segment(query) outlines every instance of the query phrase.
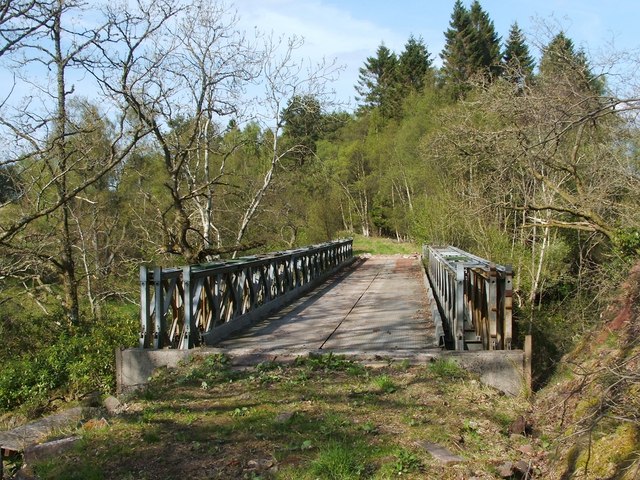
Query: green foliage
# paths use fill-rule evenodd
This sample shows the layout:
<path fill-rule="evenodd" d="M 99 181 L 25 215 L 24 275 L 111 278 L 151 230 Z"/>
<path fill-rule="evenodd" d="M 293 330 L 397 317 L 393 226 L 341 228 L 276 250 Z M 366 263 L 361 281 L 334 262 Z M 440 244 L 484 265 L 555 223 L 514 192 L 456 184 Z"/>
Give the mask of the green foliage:
<path fill-rule="evenodd" d="M 429 370 L 434 374 L 440 377 L 448 379 L 459 379 L 468 377 L 468 373 L 453 360 L 439 358 L 429 364 Z"/>
<path fill-rule="evenodd" d="M 317 458 L 312 462 L 311 469 L 312 473 L 320 478 L 331 480 L 342 480 L 359 479 L 365 467 L 357 449 L 354 449 L 354 445 L 335 442 L 327 446 L 318 452 Z"/>
<path fill-rule="evenodd" d="M 640 256 L 640 228 L 631 227 L 618 230 L 615 241 L 618 250 L 623 257 L 636 257 Z"/>
<path fill-rule="evenodd" d="M 212 386 L 231 380 L 235 375 L 231 368 L 229 357 L 223 354 L 212 354 L 203 356 L 197 355 L 191 357 L 190 361 L 178 380 L 179 383 L 200 384 L 202 389 L 207 389 Z"/>
<path fill-rule="evenodd" d="M 310 355 L 306 357 L 297 357 L 294 365 L 304 367 L 312 371 L 320 371 L 324 372 L 339 371 L 346 372 L 353 375 L 362 375 L 365 371 L 364 367 L 359 363 L 340 355 L 334 355 L 332 352 L 327 354 L 317 355 Z"/>
<path fill-rule="evenodd" d="M 390 393 L 394 393 L 397 389 L 396 385 L 392 378 L 387 375 L 383 375 L 376 377 L 373 381 L 376 386 L 380 392 L 389 394 Z"/>
<path fill-rule="evenodd" d="M 517 84 L 522 85 L 533 76 L 534 62 L 525 40 L 524 35 L 517 22 L 514 22 L 510 29 L 503 56 L 504 76 L 509 80 Z"/>
<path fill-rule="evenodd" d="M 5 357 L 0 372 L 0 411 L 7 411 L 25 405 L 36 409 L 45 404 L 52 395 L 77 396 L 91 391 L 112 392 L 115 386 L 115 348 L 122 346 L 132 346 L 136 343 L 138 323 L 135 317 L 113 310 L 105 315 L 103 322 L 79 327 L 59 326 L 58 333 L 49 344 L 14 357 Z M 37 324 L 55 324 L 56 318 L 43 317 L 38 319 Z M 36 339 L 39 332 L 31 332 Z"/>
<path fill-rule="evenodd" d="M 395 455 L 396 460 L 394 466 L 395 470 L 398 475 L 405 473 L 419 472 L 422 468 L 422 463 L 418 456 L 410 451 L 403 448 L 402 449 L 398 449 Z"/>

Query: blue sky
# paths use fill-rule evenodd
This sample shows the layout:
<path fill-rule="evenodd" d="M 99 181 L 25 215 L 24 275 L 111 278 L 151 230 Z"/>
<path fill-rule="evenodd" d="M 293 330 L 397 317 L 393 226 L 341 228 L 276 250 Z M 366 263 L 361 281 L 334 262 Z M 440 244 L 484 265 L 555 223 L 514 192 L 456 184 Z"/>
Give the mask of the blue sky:
<path fill-rule="evenodd" d="M 335 58 L 346 67 L 335 87 L 339 100 L 353 100 L 354 86 L 357 81 L 358 70 L 382 42 L 399 54 L 410 34 L 423 38 L 436 63 L 440 63 L 439 54 L 444 44 L 444 32 L 448 27 L 454 0 L 371 0 L 367 1 L 345 0 L 237 0 L 235 4 L 244 25 L 284 35 L 296 34 L 305 37 L 305 45 L 299 53 L 307 59 Z M 561 29 L 580 47 L 586 51 L 595 69 L 608 70 L 607 60 L 613 50 L 640 51 L 640 37 L 638 33 L 640 14 L 640 0 L 544 0 L 530 1 L 482 0 L 481 4 L 491 17 L 500 36 L 505 38 L 512 23 L 516 20 L 527 36 L 532 53 L 537 57 L 540 47 Z M 469 5 L 472 0 L 465 0 L 465 5 Z"/>

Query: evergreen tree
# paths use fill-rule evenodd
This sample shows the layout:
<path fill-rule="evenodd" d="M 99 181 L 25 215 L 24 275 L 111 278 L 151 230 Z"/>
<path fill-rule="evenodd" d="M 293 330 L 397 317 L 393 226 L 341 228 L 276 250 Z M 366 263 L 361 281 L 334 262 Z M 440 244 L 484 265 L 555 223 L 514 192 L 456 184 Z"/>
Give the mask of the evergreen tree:
<path fill-rule="evenodd" d="M 521 85 L 525 83 L 527 79 L 531 78 L 535 64 L 533 59 L 530 54 L 528 46 L 526 45 L 524 35 L 516 22 L 511 26 L 503 57 L 503 65 L 504 75 L 508 80 Z"/>
<path fill-rule="evenodd" d="M 361 102 L 359 106 L 361 111 L 365 111 L 375 108 L 379 108 L 384 118 L 392 118 L 398 110 L 399 101 L 398 88 L 398 57 L 383 44 L 377 48 L 376 57 L 367 57 L 364 67 L 360 67 L 358 84 L 356 85 L 357 99 Z"/>
<path fill-rule="evenodd" d="M 590 90 L 597 94 L 602 93 L 604 86 L 603 82 L 593 74 L 589 65 L 584 51 L 576 49 L 572 40 L 565 35 L 564 32 L 559 32 L 549 43 L 543 50 L 543 54 L 540 63 L 540 75 L 543 81 L 563 84 L 570 89 Z"/>
<path fill-rule="evenodd" d="M 475 45 L 472 44 L 471 58 L 476 62 L 473 68 L 474 72 L 488 73 L 493 76 L 499 75 L 500 69 L 501 52 L 500 49 L 500 39 L 495 30 L 494 24 L 487 13 L 482 8 L 478 0 L 475 0 L 470 7 L 469 13 L 473 28 L 476 32 L 475 39 Z"/>
<path fill-rule="evenodd" d="M 445 33 L 445 46 L 441 55 L 443 62 L 442 72 L 445 82 L 449 84 L 455 97 L 461 96 L 467 88 L 466 84 L 473 76 L 482 75 L 490 79 L 497 75 L 500 70 L 500 39 L 496 33 L 494 25 L 477 0 L 473 2 L 470 9 L 465 8 L 461 0 L 457 0 L 454 5 L 449 28 Z"/>
<path fill-rule="evenodd" d="M 453 94 L 456 98 L 465 91 L 465 84 L 469 79 L 472 73 L 474 61 L 472 51 L 472 46 L 476 44 L 476 33 L 472 25 L 470 13 L 464 6 L 461 0 L 456 0 L 448 29 L 445 33 L 445 47 L 440 55 L 443 61 L 442 72 L 445 82 L 451 86 L 453 90 Z"/>
<path fill-rule="evenodd" d="M 404 88 L 419 92 L 424 88 L 426 78 L 432 67 L 432 60 L 425 44 L 422 38 L 416 39 L 412 34 L 405 45 L 404 51 L 399 55 L 398 72 L 399 80 Z"/>

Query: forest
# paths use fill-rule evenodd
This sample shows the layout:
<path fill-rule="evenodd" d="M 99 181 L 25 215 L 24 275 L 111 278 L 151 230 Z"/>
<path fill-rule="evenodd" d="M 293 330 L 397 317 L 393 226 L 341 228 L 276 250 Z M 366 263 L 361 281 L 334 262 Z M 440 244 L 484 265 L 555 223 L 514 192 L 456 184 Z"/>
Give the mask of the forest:
<path fill-rule="evenodd" d="M 331 82 L 340 74 L 340 65 L 327 61 L 316 64 L 301 62 L 295 55 L 304 40 L 238 30 L 238 12 L 217 2 L 154 0 L 96 5 L 59 0 L 9 0 L 0 12 L 0 65 L 11 82 L 0 102 L 0 339 L 0 413 L 19 408 L 42 413 L 54 397 L 72 398 L 88 392 L 114 390 L 113 348 L 136 345 L 138 333 L 138 271 L 140 264 L 184 265 L 321 242 L 345 236 L 388 237 L 400 242 L 451 244 L 514 268 L 514 301 L 519 335 L 533 334 L 536 353 L 536 383 L 542 386 L 562 355 L 601 321 L 598 315 L 640 254 L 640 133 L 636 119 L 640 106 L 638 79 L 611 78 L 608 74 L 618 62 L 634 60 L 620 51 L 598 65 L 560 29 L 530 43 L 516 22 L 503 39 L 479 1 L 454 3 L 443 51 L 433 53 L 420 37 L 409 35 L 403 51 L 393 52 L 382 43 L 363 63 L 357 85 L 358 107 L 346 112 L 331 100 Z"/>

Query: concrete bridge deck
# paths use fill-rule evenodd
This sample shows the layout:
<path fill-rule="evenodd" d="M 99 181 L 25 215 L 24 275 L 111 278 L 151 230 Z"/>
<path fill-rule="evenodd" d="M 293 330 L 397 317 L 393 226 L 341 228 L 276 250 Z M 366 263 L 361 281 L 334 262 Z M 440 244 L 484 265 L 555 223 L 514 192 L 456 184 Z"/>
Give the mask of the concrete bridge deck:
<path fill-rule="evenodd" d="M 283 310 L 237 335 L 218 344 L 217 348 L 234 355 L 287 355 L 306 354 L 311 351 L 333 352 L 343 354 L 359 354 L 376 353 L 393 356 L 415 354 L 435 347 L 435 331 L 428 302 L 419 255 L 371 256 L 360 259 L 310 293 L 297 300 Z"/>

